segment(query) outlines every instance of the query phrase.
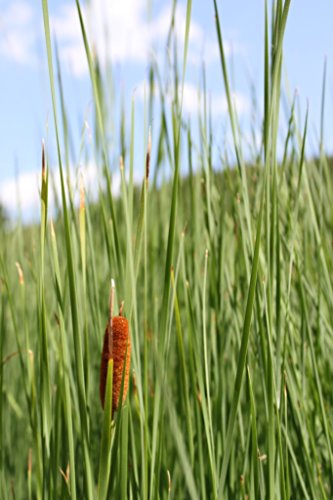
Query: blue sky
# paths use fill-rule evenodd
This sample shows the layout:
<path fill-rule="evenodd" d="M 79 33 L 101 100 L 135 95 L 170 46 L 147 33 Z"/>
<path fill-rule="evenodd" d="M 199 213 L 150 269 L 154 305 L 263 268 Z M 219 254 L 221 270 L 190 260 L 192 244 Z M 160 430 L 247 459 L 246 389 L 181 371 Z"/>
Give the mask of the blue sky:
<path fill-rule="evenodd" d="M 38 208 L 37 176 L 40 168 L 41 141 L 44 136 L 47 142 L 51 166 L 56 167 L 56 158 L 54 150 L 53 124 L 43 33 L 41 2 L 33 0 L 0 0 L 0 150 L 0 199 L 10 214 L 15 215 L 17 202 L 15 178 L 18 178 L 21 206 L 27 220 Z M 135 95 L 137 110 L 137 146 L 141 159 L 144 139 L 142 135 L 142 101 L 144 82 L 147 77 L 148 60 L 152 53 L 161 61 L 170 19 L 171 0 L 91 0 L 85 10 L 91 40 L 101 58 L 105 61 L 107 51 L 112 56 L 116 103 L 123 96 L 128 117 L 132 95 Z M 310 107 L 310 132 L 309 151 L 316 148 L 315 136 L 319 126 L 321 92 L 324 58 L 327 57 L 328 69 L 327 78 L 326 133 L 325 140 L 328 151 L 333 151 L 333 89 L 332 85 L 333 67 L 333 40 L 331 24 L 333 17 L 333 2 L 326 0 L 292 0 L 285 39 L 284 64 L 284 78 L 288 80 L 291 93 L 298 91 L 301 111 L 304 115 L 307 100 Z M 229 61 L 234 67 L 234 89 L 240 118 L 245 128 L 250 120 L 250 81 L 255 85 L 258 102 L 262 101 L 263 67 L 263 0 L 219 0 L 219 5 L 223 34 L 226 44 Z M 83 124 L 87 124 L 85 139 L 89 150 L 89 123 L 91 119 L 91 91 L 74 0 L 51 0 L 49 4 L 53 34 L 57 37 L 64 82 L 66 105 L 72 122 L 74 142 L 79 145 Z M 207 72 L 207 86 L 212 98 L 216 136 L 216 141 L 222 141 L 226 117 L 226 105 L 218 57 L 212 0 L 193 0 L 191 32 L 184 104 L 186 113 L 195 117 L 197 109 L 197 87 L 200 82 L 201 61 L 205 61 Z M 180 0 L 177 15 L 180 41 L 184 21 L 186 4 Z M 91 164 L 86 174 L 88 182 L 92 182 L 96 172 Z M 108 28 L 108 43 L 105 42 L 105 24 Z M 83 158 L 75 157 L 74 163 L 79 164 Z M 115 155 L 118 150 L 115 138 Z"/>

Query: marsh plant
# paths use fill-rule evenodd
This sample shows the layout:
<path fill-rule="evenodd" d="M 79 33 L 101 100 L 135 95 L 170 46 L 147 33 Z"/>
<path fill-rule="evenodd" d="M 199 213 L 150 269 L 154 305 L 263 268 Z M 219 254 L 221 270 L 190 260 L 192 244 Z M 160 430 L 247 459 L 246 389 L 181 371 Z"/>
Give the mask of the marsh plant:
<path fill-rule="evenodd" d="M 91 81 L 94 115 L 92 129 L 94 160 L 99 172 L 97 199 L 89 201 L 87 186 L 82 180 L 80 207 L 76 204 L 68 168 L 69 118 L 66 108 L 66 88 L 62 86 L 61 70 L 49 28 L 48 1 L 42 1 L 53 118 L 50 132 L 54 133 L 61 190 L 57 213 L 49 214 L 48 198 L 54 188 L 47 144 L 43 152 L 40 180 L 40 223 L 10 226 L 1 233 L 0 260 L 0 498 L 111 498 L 132 499 L 185 498 L 332 498 L 333 492 L 332 419 L 333 300 L 332 219 L 333 194 L 331 166 L 319 142 L 317 159 L 306 157 L 307 115 L 295 113 L 297 98 L 285 99 L 287 105 L 281 110 L 284 37 L 291 0 L 266 2 L 262 48 L 264 92 L 259 146 L 254 142 L 251 156 L 245 153 L 243 135 L 234 101 L 217 1 L 213 0 L 220 65 L 216 68 L 224 82 L 231 142 L 226 149 L 214 132 L 208 96 L 204 84 L 198 89 L 201 104 L 194 120 L 200 124 L 197 131 L 183 113 L 183 93 L 186 76 L 192 1 L 187 0 L 182 49 L 178 51 L 172 18 L 167 42 L 174 99 L 167 99 L 159 66 L 153 60 L 146 90 L 146 114 L 139 131 L 134 125 L 136 102 L 128 103 L 114 132 L 125 138 L 119 151 L 112 150 L 108 141 L 107 80 L 91 47 L 79 0 L 76 4 Z M 106 400 L 103 412 L 99 399 L 100 365 L 111 275 L 116 280 L 115 305 L 123 302 L 131 339 L 129 384 L 125 402 L 112 412 L 113 360 L 108 361 L 105 374 Z M 139 141 L 145 145 L 139 184 L 134 182 L 134 159 Z M 153 99 L 159 103 L 150 138 L 150 104 Z M 115 177 L 120 176 L 120 192 L 116 197 L 112 188 Z M 281 142 L 281 121 L 286 116 L 288 125 Z M 322 113 L 325 108 L 325 74 L 324 70 Z"/>

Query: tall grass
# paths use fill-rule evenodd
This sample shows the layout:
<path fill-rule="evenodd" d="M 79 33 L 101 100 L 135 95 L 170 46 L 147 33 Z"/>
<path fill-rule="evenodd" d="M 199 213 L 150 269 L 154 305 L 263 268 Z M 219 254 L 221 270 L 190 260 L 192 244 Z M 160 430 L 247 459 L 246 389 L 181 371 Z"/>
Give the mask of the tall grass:
<path fill-rule="evenodd" d="M 183 115 L 182 106 L 191 18 L 191 0 L 187 4 L 183 54 L 173 50 L 174 101 L 169 106 L 159 68 L 152 64 L 146 99 L 147 113 L 140 137 L 135 136 L 135 100 L 131 105 L 128 134 L 123 112 L 118 131 L 122 137 L 119 163 L 113 163 L 106 136 L 105 80 L 91 51 L 79 1 L 76 2 L 91 80 L 95 115 L 95 161 L 100 167 L 98 200 L 90 204 L 82 180 L 80 208 L 76 208 L 68 166 L 69 123 L 59 61 L 55 69 L 47 0 L 42 0 L 48 63 L 61 190 L 60 210 L 53 223 L 48 215 L 49 190 L 54 189 L 48 166 L 47 149 L 43 149 L 41 171 L 41 224 L 3 230 L 0 252 L 0 498 L 242 498 L 332 498 L 333 489 L 331 361 L 333 355 L 332 220 L 332 168 L 324 152 L 324 125 L 326 66 L 323 79 L 322 116 L 318 160 L 305 157 L 309 113 L 300 124 L 295 113 L 295 100 L 289 104 L 283 155 L 279 155 L 281 84 L 284 36 L 291 0 L 278 0 L 265 7 L 262 55 L 264 62 L 264 96 L 260 153 L 247 160 L 231 89 L 217 1 L 213 0 L 221 73 L 227 98 L 235 165 L 213 153 L 217 146 L 204 84 L 201 93 L 198 136 Z M 104 414 L 99 403 L 99 368 L 105 323 L 108 318 L 109 277 L 113 276 L 117 285 L 117 303 L 124 299 L 131 335 L 131 380 L 126 403 L 112 418 L 112 361 L 109 365 Z M 144 141 L 146 154 L 142 159 L 142 185 L 134 185 L 134 160 L 137 141 Z M 149 129 L 153 95 L 153 81 L 157 85 L 160 115 L 155 115 L 151 150 Z M 120 196 L 114 199 L 111 179 L 120 173 L 121 183 Z M 156 182 L 163 162 L 168 167 L 170 180 Z M 172 18 L 168 40 L 170 48 L 177 47 Z M 186 177 L 180 177 L 181 163 L 187 161 Z"/>

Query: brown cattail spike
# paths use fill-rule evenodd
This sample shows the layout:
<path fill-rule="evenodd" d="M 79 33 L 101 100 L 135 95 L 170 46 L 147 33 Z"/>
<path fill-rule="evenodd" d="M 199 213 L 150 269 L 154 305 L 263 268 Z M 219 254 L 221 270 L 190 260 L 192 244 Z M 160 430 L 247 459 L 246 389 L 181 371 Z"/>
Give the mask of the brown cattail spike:
<path fill-rule="evenodd" d="M 123 302 L 121 305 L 119 315 L 112 317 L 114 296 L 114 281 L 111 286 L 110 301 L 110 316 L 105 330 L 101 362 L 100 377 L 100 398 L 102 406 L 104 409 L 108 361 L 113 358 L 113 377 L 112 400 L 112 413 L 118 409 L 121 390 L 123 373 L 124 371 L 124 382 L 122 403 L 126 398 L 128 387 L 130 367 L 130 352 L 131 348 L 128 322 L 126 318 L 122 316 L 123 310 Z"/>
<path fill-rule="evenodd" d="M 146 182 L 148 183 L 150 168 L 151 150 L 152 143 L 151 136 L 151 129 L 149 126 L 148 139 L 147 149 L 146 156 L 146 173 L 145 171 Z"/>
<path fill-rule="evenodd" d="M 117 316 L 112 318 L 112 356 L 114 365 L 113 366 L 113 381 L 112 404 L 112 410 L 113 412 L 118 408 L 120 396 L 122 383 L 123 371 L 124 373 L 124 382 L 122 403 L 124 403 L 127 394 L 130 368 L 130 349 L 131 351 L 128 322 L 127 319 L 122 316 Z"/>
<path fill-rule="evenodd" d="M 108 364 L 109 359 L 113 359 L 113 378 L 112 401 L 112 414 L 118 408 L 122 382 L 123 372 L 125 370 L 124 376 L 123 401 L 125 401 L 128 389 L 130 366 L 130 354 L 131 348 L 128 323 L 127 319 L 122 316 L 116 316 L 112 318 L 112 322 L 107 324 L 104 336 L 103 348 L 101 361 L 100 380 L 100 397 L 102 406 L 104 409 L 106 383 Z M 124 369 L 124 362 L 126 365 Z"/>
<path fill-rule="evenodd" d="M 45 147 L 44 138 L 42 141 L 42 178 L 44 182 L 46 179 L 46 166 L 45 151 Z"/>

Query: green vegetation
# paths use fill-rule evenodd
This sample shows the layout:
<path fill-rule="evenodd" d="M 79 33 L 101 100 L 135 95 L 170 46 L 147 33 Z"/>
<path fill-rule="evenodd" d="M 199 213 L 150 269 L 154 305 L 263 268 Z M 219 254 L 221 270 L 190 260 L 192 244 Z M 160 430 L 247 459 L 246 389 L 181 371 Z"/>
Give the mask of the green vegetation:
<path fill-rule="evenodd" d="M 54 188 L 44 155 L 41 173 L 41 224 L 6 230 L 1 237 L 0 260 L 0 493 L 2 499 L 17 498 L 176 498 L 331 498 L 333 494 L 332 418 L 333 396 L 331 385 L 333 350 L 332 176 L 322 146 L 316 162 L 305 157 L 308 116 L 299 124 L 294 112 L 295 102 L 289 103 L 289 127 L 281 160 L 278 156 L 278 146 L 283 40 L 290 1 L 277 0 L 265 17 L 265 39 L 263 45 L 265 93 L 261 148 L 250 160 L 251 167 L 245 165 L 241 133 L 229 83 L 217 3 L 214 1 L 222 73 L 226 92 L 236 165 L 231 165 L 224 153 L 214 166 L 212 152 L 216 145 L 207 97 L 203 89 L 199 139 L 181 112 L 192 1 L 188 0 L 183 54 L 176 53 L 181 69 L 174 63 L 175 100 L 168 107 L 157 67 L 151 67 L 152 80 L 157 85 L 161 109 L 154 145 L 158 145 L 156 157 L 151 157 L 151 174 L 146 178 L 148 158 L 142 158 L 142 187 L 133 184 L 133 161 L 138 137 L 134 137 L 134 103 L 132 107 L 130 133 L 124 140 L 120 167 L 112 162 L 106 138 L 107 119 L 103 99 L 105 82 L 91 54 L 78 0 L 77 5 L 88 60 L 96 115 L 95 154 L 101 173 L 99 198 L 95 204 L 83 203 L 77 208 L 67 182 L 68 129 L 63 87 L 56 89 L 49 25 L 47 0 L 42 0 L 61 185 L 60 211 L 53 224 L 48 216 L 48 194 Z M 108 300 L 111 275 L 116 281 L 116 304 L 125 301 L 124 313 L 129 320 L 131 335 L 131 379 L 126 403 L 110 424 L 112 397 L 109 389 L 103 414 L 99 399 L 99 369 L 104 330 L 108 315 Z M 121 194 L 114 199 L 111 188 L 112 176 L 121 169 Z M 158 185 L 156 178 L 163 162 L 168 165 L 171 180 Z M 148 118 L 141 129 L 149 153 Z M 110 361 L 106 387 L 112 388 L 112 365 Z M 187 177 L 179 176 L 185 158 Z M 125 122 L 119 123 L 120 134 L 126 134 Z M 152 96 L 152 88 L 147 89 L 147 108 Z M 169 43 L 174 41 L 171 19 Z M 325 107 L 325 71 L 322 114 Z"/>

